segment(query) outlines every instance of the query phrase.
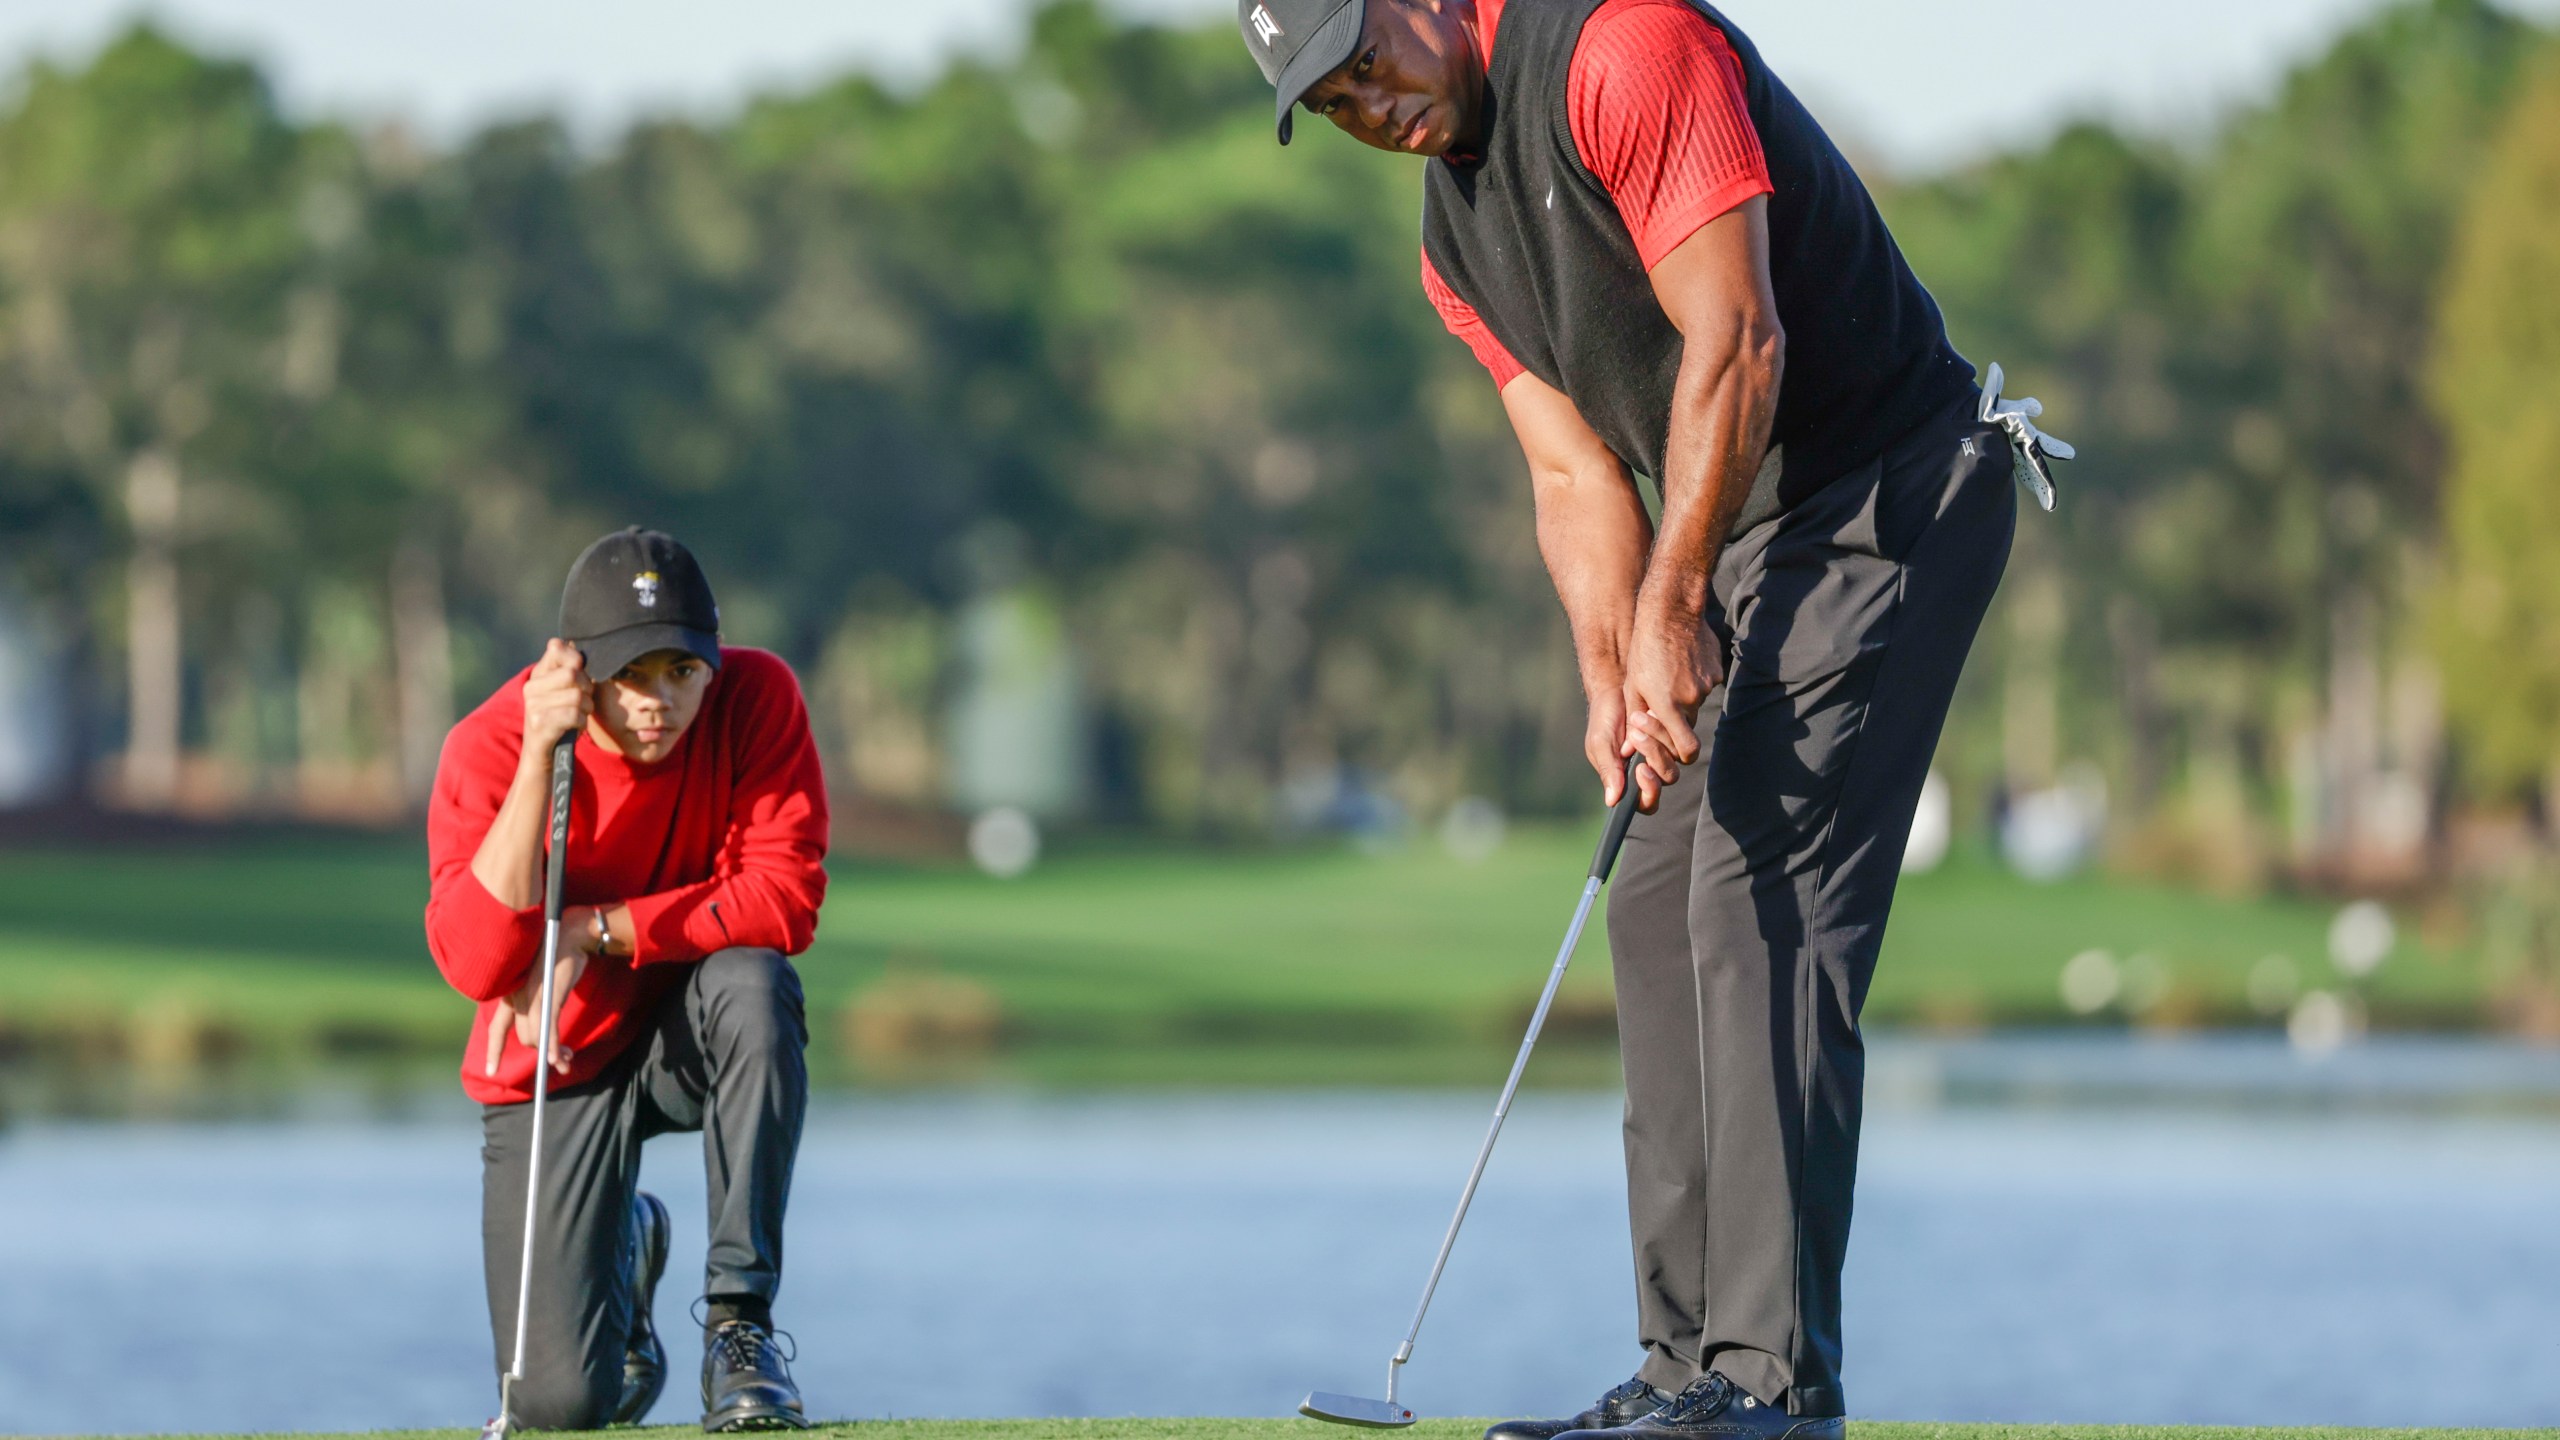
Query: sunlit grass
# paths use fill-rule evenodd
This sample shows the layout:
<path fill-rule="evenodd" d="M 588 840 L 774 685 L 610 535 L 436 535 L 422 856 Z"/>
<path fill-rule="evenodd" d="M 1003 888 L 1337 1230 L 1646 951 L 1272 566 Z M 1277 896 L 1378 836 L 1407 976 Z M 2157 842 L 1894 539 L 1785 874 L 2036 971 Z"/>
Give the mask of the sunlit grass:
<path fill-rule="evenodd" d="M 981 1421 L 943 1420 L 870 1421 L 823 1425 L 804 1433 L 855 1440 L 1314 1440 L 1357 1433 L 1298 1419 L 1212 1418 L 1174 1419 L 1024 1420 Z M 1851 1422 L 1848 1440 L 2390 1440 L 2394 1437 L 2431 1440 L 2523 1440 L 2560 1435 L 2560 1430 L 2364 1429 L 2340 1427 L 2218 1427 L 1970 1424 Z M 1426 1419 L 1403 1433 L 1421 1440 L 1475 1440 L 1491 1421 L 1483 1419 Z M 471 1440 L 476 1430 L 365 1432 L 365 1440 Z M 615 1429 L 616 1436 L 699 1435 L 697 1426 Z M 356 1440 L 352 1437 L 300 1435 L 294 1440 Z"/>
<path fill-rule="evenodd" d="M 983 1044 L 869 1055 L 867 1070 L 900 1077 L 999 1072 L 1040 1080 L 1418 1083 L 1479 1077 L 1484 1053 L 1510 1045 L 1545 973 L 1587 859 L 1587 835 L 1558 827 L 1519 829 L 1490 859 L 1468 864 L 1427 843 L 1376 856 L 1344 848 L 1275 852 L 1072 849 L 1023 878 L 1002 882 L 963 868 L 838 864 L 819 942 L 801 961 L 822 1057 L 841 1070 L 850 1051 L 848 1005 L 956 995 L 985 1011 Z M 405 843 L 272 843 L 214 851 L 25 851 L 0 854 L 0 1040 L 130 1046 L 138 1026 L 205 1046 L 440 1052 L 457 1043 L 467 1009 L 440 981 L 422 946 L 423 855 Z M 1869 1003 L 1870 1021 L 1953 1029 L 2005 1024 L 2272 1025 L 2247 1002 L 2247 974 L 2267 955 L 2286 955 L 2308 984 L 2341 984 L 2324 959 L 2329 904 L 2289 898 L 2228 899 L 2092 876 L 2033 886 L 1980 857 L 1960 856 L 1938 872 L 1906 879 Z M 2467 1024 L 2481 1012 L 2479 971 L 2465 953 L 2404 942 L 2366 994 L 2382 1023 Z M 1606 1082 L 1610 1006 L 1606 937 L 1595 924 L 1566 990 L 1542 1080 Z M 2160 984 L 2146 1016 L 2070 1017 L 2056 983 L 2064 961 L 2087 948 L 2150 957 Z"/>

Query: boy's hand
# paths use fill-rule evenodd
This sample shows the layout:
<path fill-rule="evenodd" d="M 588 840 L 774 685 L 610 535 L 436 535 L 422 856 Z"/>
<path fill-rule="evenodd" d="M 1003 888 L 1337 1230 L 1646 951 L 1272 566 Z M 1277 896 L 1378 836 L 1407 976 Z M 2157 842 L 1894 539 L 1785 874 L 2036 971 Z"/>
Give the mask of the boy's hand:
<path fill-rule="evenodd" d="M 485 1032 L 483 1073 L 493 1078 L 498 1072 L 508 1032 L 512 1029 L 518 1042 L 530 1048 L 539 1044 L 540 1014 L 539 967 L 538 962 L 515 992 L 498 1001 Z M 555 1009 L 565 1008 L 565 999 L 582 975 L 588 957 L 582 941 L 573 944 L 564 924 L 563 943 L 555 967 Z M 573 1048 L 555 1038 L 552 1048 L 554 1073 L 566 1075 L 574 1058 Z"/>
<path fill-rule="evenodd" d="M 547 767 L 551 748 L 559 740 L 583 727 L 594 708 L 593 689 L 584 672 L 584 654 L 567 641 L 555 638 L 547 641 L 545 652 L 526 679 L 523 690 L 525 708 L 523 753 Z"/>

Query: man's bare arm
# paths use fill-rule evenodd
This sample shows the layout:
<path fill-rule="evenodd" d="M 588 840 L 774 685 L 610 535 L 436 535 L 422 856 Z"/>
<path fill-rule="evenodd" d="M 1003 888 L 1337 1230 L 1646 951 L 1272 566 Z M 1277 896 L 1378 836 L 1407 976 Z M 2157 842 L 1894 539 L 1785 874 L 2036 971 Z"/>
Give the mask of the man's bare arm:
<path fill-rule="evenodd" d="M 1698 230 L 1654 267 L 1650 275 L 1658 301 L 1684 339 L 1684 353 L 1674 390 L 1661 483 L 1665 510 L 1640 592 L 1628 656 L 1627 700 L 1630 730 L 1655 738 L 1681 762 L 1694 762 L 1701 747 L 1693 728 L 1697 710 L 1722 675 L 1722 660 L 1705 622 L 1714 568 L 1765 457 L 1783 371 L 1785 346 L 1768 267 L 1767 198 L 1757 197 Z"/>
<path fill-rule="evenodd" d="M 1604 802 L 1614 804 L 1623 781 L 1626 654 L 1653 529 L 1633 483 L 1620 460 L 1589 426 L 1569 398 L 1526 372 L 1503 387 L 1502 400 L 1530 468 L 1540 550 L 1567 616 L 1589 709 L 1585 753 L 1603 782 Z M 1640 803 L 1650 811 L 1660 791 L 1654 774 L 1639 772 Z"/>

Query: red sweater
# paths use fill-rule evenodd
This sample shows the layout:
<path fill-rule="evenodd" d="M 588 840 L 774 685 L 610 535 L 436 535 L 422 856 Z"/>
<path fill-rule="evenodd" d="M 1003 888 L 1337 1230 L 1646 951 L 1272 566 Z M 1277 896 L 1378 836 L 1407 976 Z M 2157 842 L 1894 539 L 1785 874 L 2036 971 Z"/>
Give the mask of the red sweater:
<path fill-rule="evenodd" d="M 1567 120 L 1579 156 L 1615 204 L 1648 270 L 1706 224 L 1758 195 L 1774 191 L 1763 152 L 1748 111 L 1742 67 L 1724 34 L 1685 0 L 1605 0 L 1586 22 L 1568 65 Z M 1477 314 L 1437 273 L 1426 253 L 1421 262 L 1424 289 L 1450 332 L 1467 343 L 1500 388 L 1524 371 Z M 1477 0 L 1482 58 L 1488 67 L 1505 0 Z"/>
<path fill-rule="evenodd" d="M 683 978 L 685 965 L 728 946 L 759 946 L 795 955 L 811 944 L 824 891 L 828 812 L 819 762 L 797 681 L 781 659 L 761 650 L 728 647 L 695 722 L 664 761 L 642 766 L 605 751 L 583 734 L 577 745 L 564 904 L 627 903 L 635 925 L 631 955 L 594 957 L 562 1003 L 559 1033 L 575 1054 L 562 1086 L 593 1078 L 639 1035 L 658 1001 Z M 444 746 L 427 819 L 432 887 L 424 918 L 429 948 L 449 984 L 480 1004 L 460 1075 L 467 1093 L 485 1104 L 530 1100 L 534 1051 L 509 1036 L 496 1077 L 484 1075 L 482 1042 L 495 1002 L 521 984 L 539 957 L 544 927 L 540 906 L 517 910 L 501 904 L 471 872 L 471 863 L 516 773 L 523 729 L 522 688 L 529 666 L 455 726 Z"/>

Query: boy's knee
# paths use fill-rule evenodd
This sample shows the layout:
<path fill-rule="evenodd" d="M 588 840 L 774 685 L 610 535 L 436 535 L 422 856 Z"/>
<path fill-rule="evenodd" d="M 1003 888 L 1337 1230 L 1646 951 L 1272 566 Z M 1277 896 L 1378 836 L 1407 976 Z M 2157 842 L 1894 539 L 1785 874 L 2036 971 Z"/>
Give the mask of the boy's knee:
<path fill-rule="evenodd" d="M 516 1423 L 529 1429 L 575 1431 L 603 1429 L 610 1424 L 621 1399 L 622 1371 L 620 1354 L 616 1354 L 610 1367 L 598 1365 L 581 1370 L 537 1370 L 513 1388 L 509 1409 Z"/>
<path fill-rule="evenodd" d="M 794 966 L 779 952 L 770 948 L 741 946 L 716 951 L 699 961 L 701 983 L 708 992 L 749 1000 L 786 999 L 797 1002 L 800 984 Z"/>
<path fill-rule="evenodd" d="M 761 947 L 734 947 L 715 952 L 701 960 L 697 981 L 707 1013 L 721 1026 L 796 1035 L 803 1029 L 803 996 L 797 971 L 781 952 Z"/>

